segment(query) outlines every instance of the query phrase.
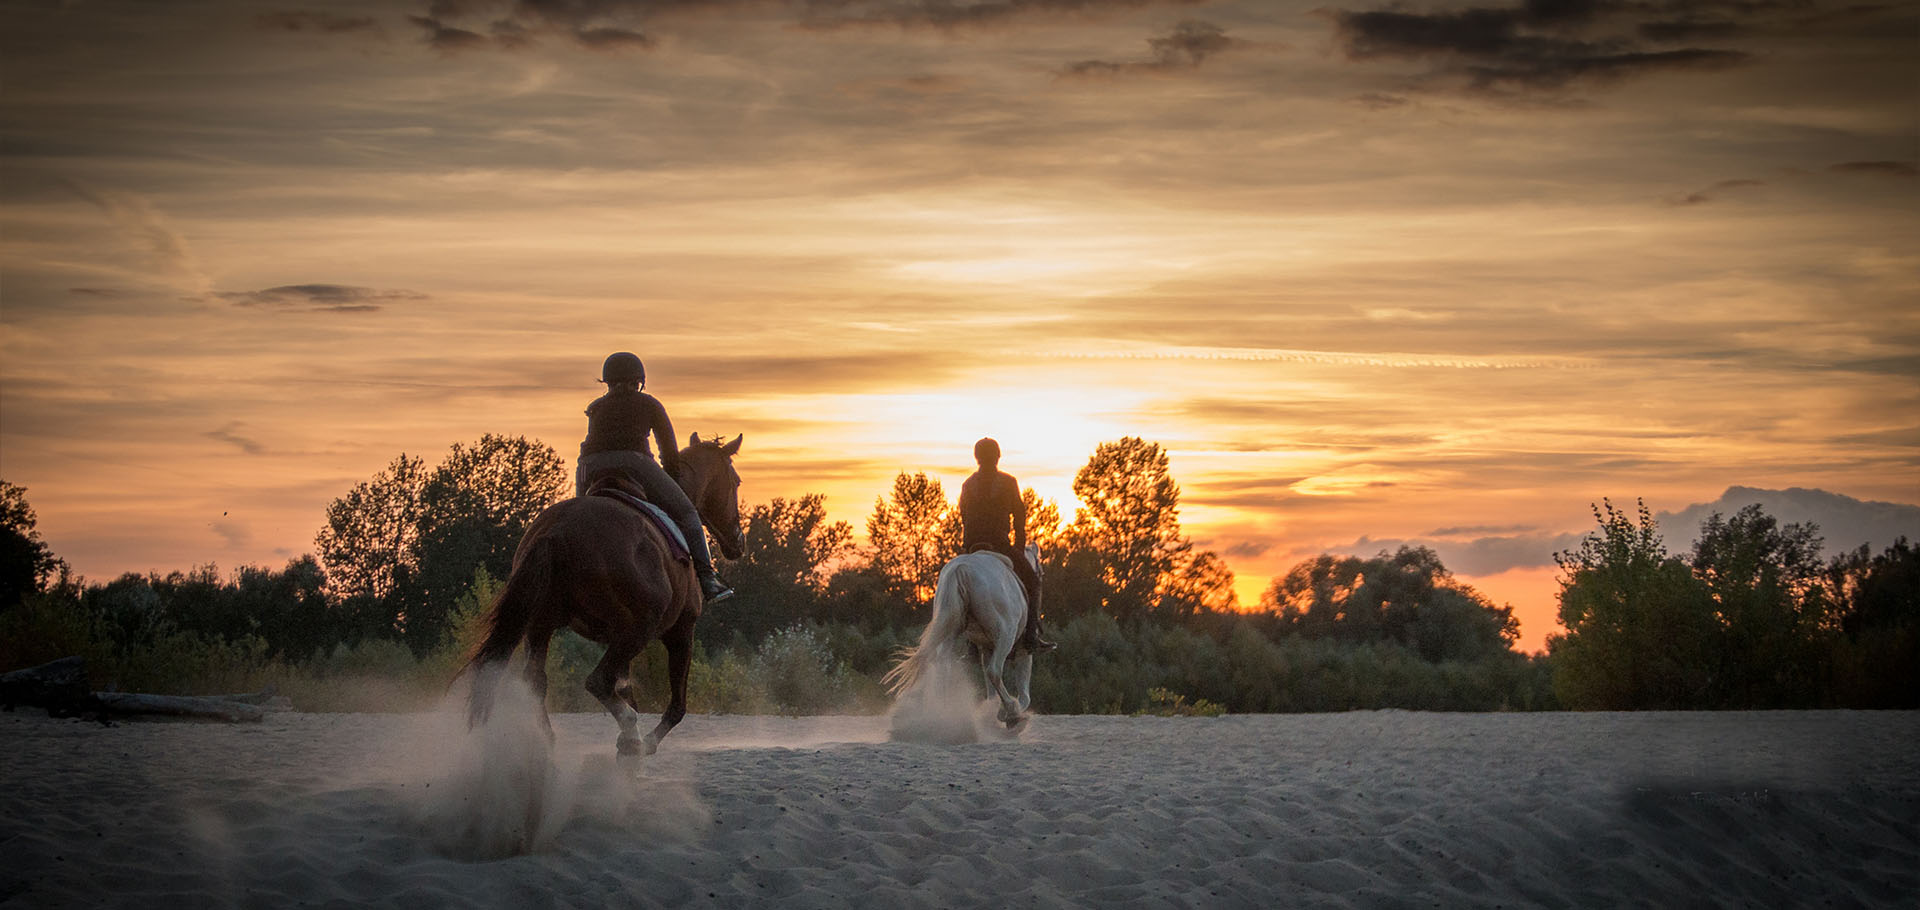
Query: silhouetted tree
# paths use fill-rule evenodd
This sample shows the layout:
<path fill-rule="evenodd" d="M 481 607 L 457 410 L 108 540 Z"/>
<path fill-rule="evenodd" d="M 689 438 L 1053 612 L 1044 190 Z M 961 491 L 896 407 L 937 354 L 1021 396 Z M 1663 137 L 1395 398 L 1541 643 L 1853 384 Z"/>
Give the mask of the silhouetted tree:
<path fill-rule="evenodd" d="M 1432 549 L 1421 547 L 1403 547 L 1393 554 L 1383 552 L 1371 559 L 1324 554 L 1305 560 L 1274 580 L 1261 598 L 1279 634 L 1297 634 L 1306 638 L 1326 638 L 1354 644 L 1389 642 L 1406 646 L 1427 661 L 1470 660 L 1510 652 L 1519 630 L 1509 606 L 1496 606 L 1472 588 L 1455 579 Z"/>
<path fill-rule="evenodd" d="M 725 607 L 702 615 L 702 635 L 719 642 L 729 641 L 737 633 L 747 641 L 757 641 L 775 630 L 832 612 L 820 597 L 827 584 L 829 567 L 847 558 L 853 551 L 851 527 L 845 522 L 828 522 L 822 494 L 807 494 L 795 499 L 774 498 L 771 502 L 751 506 L 743 517 L 745 544 L 743 557 L 724 566 L 724 573 L 738 596 Z"/>
<path fill-rule="evenodd" d="M 1025 508 L 1027 541 L 1038 546 L 1043 557 L 1063 548 L 1065 541 L 1065 533 L 1059 508 L 1052 500 L 1043 499 L 1032 487 L 1021 490 L 1021 498 Z"/>
<path fill-rule="evenodd" d="M 817 591 L 825 585 L 827 566 L 849 556 L 853 549 L 851 527 L 844 521 L 827 522 L 823 495 L 815 493 L 793 499 L 775 498 L 768 503 L 751 506 L 744 517 L 745 554 L 741 560 L 731 564 L 735 569 L 750 566 L 767 569 L 788 584 Z"/>
<path fill-rule="evenodd" d="M 877 499 L 866 528 L 872 550 L 870 564 L 904 596 L 923 603 L 930 599 L 936 587 L 939 569 L 957 552 L 961 542 L 961 530 L 958 512 L 946 498 L 940 482 L 920 471 L 910 475 L 903 472 L 896 477 L 889 497 Z"/>
<path fill-rule="evenodd" d="M 1197 548 L 1189 551 L 1179 565 L 1171 572 L 1160 601 L 1159 610 L 1177 618 L 1190 619 L 1201 615 L 1234 612 L 1238 609 L 1237 593 L 1234 588 L 1234 575 L 1222 558 L 1212 551 Z"/>
<path fill-rule="evenodd" d="M 1554 690 L 1563 704 L 1578 709 L 1688 708 L 1700 705 L 1710 692 L 1716 632 L 1713 601 L 1707 589 L 1684 561 L 1668 555 L 1653 519 L 1642 502 L 1636 520 L 1605 501 L 1593 510 L 1601 529 L 1585 537 L 1574 551 L 1554 554 L 1561 574 L 1559 619 L 1568 631 L 1547 639 L 1554 668 Z"/>
<path fill-rule="evenodd" d="M 235 613 L 250 618 L 249 628 L 267 643 L 269 656 L 303 659 L 343 642 L 349 635 L 349 618 L 330 608 L 325 592 L 325 573 L 311 554 L 288 561 L 284 569 L 277 572 L 263 567 L 243 567 L 235 575 L 230 596 L 236 601 Z"/>
<path fill-rule="evenodd" d="M 1822 661 L 1829 651 L 1822 640 L 1827 629 L 1835 624 L 1820 556 L 1822 541 L 1814 525 L 1780 524 L 1757 504 L 1745 507 L 1728 520 L 1715 512 L 1704 522 L 1692 553 L 1692 572 L 1705 584 L 1717 617 L 1715 674 L 1711 706 L 1738 707 L 1816 706 L 1824 688 Z"/>
<path fill-rule="evenodd" d="M 1826 569 L 1828 594 L 1836 605 L 1839 635 L 1833 639 L 1836 704 L 1847 707 L 1876 708 L 1920 708 L 1920 550 L 1901 537 L 1880 554 L 1874 556 L 1867 545 L 1835 557 Z"/>
<path fill-rule="evenodd" d="M 411 568 L 422 515 L 422 494 L 428 477 L 423 460 L 402 454 L 372 479 L 357 484 L 343 497 L 332 501 L 325 510 L 327 523 L 316 536 L 315 545 L 325 568 L 329 593 L 341 600 L 356 599 L 383 600 L 393 593 L 403 572 Z"/>
<path fill-rule="evenodd" d="M 64 573 L 66 564 L 54 555 L 37 530 L 37 517 L 25 497 L 25 488 L 0 480 L 0 613 L 18 605 L 26 595 L 43 591 L 50 580 Z"/>
<path fill-rule="evenodd" d="M 474 570 L 483 566 L 492 577 L 505 578 L 510 572 L 512 554 L 526 527 L 540 511 L 567 493 L 570 483 L 558 454 L 543 442 L 488 434 L 472 445 L 454 444 L 444 462 L 428 473 L 420 459 L 401 455 L 388 469 L 328 506 L 328 525 L 315 537 L 335 598 L 352 609 L 370 610 L 366 602 L 374 602 L 417 653 L 425 653 L 442 643 L 449 608 L 470 585 Z"/>
<path fill-rule="evenodd" d="M 1107 611 L 1120 618 L 1140 618 L 1156 605 L 1175 569 L 1183 567 L 1193 545 L 1181 535 L 1178 514 L 1180 491 L 1170 473 L 1168 456 L 1160 446 L 1132 436 L 1099 445 L 1087 464 L 1076 475 L 1072 488 L 1082 504 L 1069 531 L 1072 548 L 1093 554 L 1099 580 L 1107 590 L 1103 604 Z"/>

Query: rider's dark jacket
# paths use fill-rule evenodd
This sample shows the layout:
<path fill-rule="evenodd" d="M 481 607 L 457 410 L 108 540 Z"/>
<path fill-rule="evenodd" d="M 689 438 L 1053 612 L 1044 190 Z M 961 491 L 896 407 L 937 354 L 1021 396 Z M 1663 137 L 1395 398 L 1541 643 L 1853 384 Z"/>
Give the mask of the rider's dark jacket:
<path fill-rule="evenodd" d="M 1011 537 L 1011 548 L 1015 551 L 1024 550 L 1026 542 L 1026 509 L 1015 477 L 992 468 L 982 468 L 963 482 L 958 504 L 963 532 L 963 549 L 971 550 L 977 545 L 987 545 L 999 550 L 1007 550 Z"/>
<path fill-rule="evenodd" d="M 627 389 L 614 389 L 589 404 L 585 412 L 588 417 L 588 431 L 580 447 L 580 456 L 609 451 L 630 450 L 650 456 L 649 435 L 659 444 L 663 466 L 671 470 L 678 455 L 672 427 L 663 405 L 652 396 L 640 391 Z"/>

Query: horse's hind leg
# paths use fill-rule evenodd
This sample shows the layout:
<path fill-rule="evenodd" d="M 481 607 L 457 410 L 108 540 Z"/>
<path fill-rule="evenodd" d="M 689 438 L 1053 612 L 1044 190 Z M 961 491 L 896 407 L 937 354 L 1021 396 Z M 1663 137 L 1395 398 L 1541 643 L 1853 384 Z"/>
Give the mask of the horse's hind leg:
<path fill-rule="evenodd" d="M 1019 709 L 1024 714 L 1029 712 L 1031 703 L 1031 678 L 1034 656 L 1031 651 L 1022 651 L 1013 661 L 1014 686 Z"/>
<path fill-rule="evenodd" d="M 656 751 L 659 742 L 684 718 L 687 708 L 687 690 L 693 646 L 693 621 L 683 621 L 662 638 L 668 654 L 670 691 L 669 703 L 658 724 L 645 738 L 645 753 L 651 755 Z"/>
<path fill-rule="evenodd" d="M 617 722 L 620 732 L 616 742 L 617 751 L 621 754 L 638 754 L 641 749 L 641 738 L 638 732 L 639 715 L 627 697 L 631 689 L 630 670 L 631 664 L 642 648 L 629 640 L 617 640 L 608 646 L 600 661 L 590 673 L 585 682 L 585 688 L 601 703 Z"/>
<path fill-rule="evenodd" d="M 539 711 L 540 718 L 550 744 L 554 741 L 555 735 L 546 707 L 546 698 L 548 687 L 547 660 L 552 631 L 542 629 L 530 631 L 527 641 L 527 663 L 523 673 Z"/>
<path fill-rule="evenodd" d="M 982 668 L 989 686 L 1002 704 L 997 718 L 1010 728 L 1016 725 L 1023 715 L 1020 704 L 1006 688 L 1003 671 L 1016 632 L 1012 634 L 1003 634 L 990 651 L 982 648 Z"/>

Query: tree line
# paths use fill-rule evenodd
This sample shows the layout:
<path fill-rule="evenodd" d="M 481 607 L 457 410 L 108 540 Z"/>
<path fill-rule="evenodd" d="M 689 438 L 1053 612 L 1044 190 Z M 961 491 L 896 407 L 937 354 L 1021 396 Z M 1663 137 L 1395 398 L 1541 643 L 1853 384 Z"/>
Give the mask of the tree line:
<path fill-rule="evenodd" d="M 1074 478 L 1074 515 L 1026 488 L 1028 539 L 1042 546 L 1046 620 L 1063 647 L 1036 663 L 1035 702 L 1054 713 L 1149 710 L 1173 698 L 1241 712 L 1388 708 L 1475 710 L 1913 706 L 1920 697 L 1920 562 L 1904 539 L 1876 556 L 1864 549 L 1822 563 L 1817 528 L 1777 523 L 1756 508 L 1707 521 L 1691 555 L 1667 555 L 1643 505 L 1637 522 L 1608 504 L 1595 510 L 1599 528 L 1559 560 L 1561 633 L 1541 656 L 1516 653 L 1513 613 L 1455 578 L 1431 549 L 1411 546 L 1369 557 L 1320 554 L 1273 578 L 1256 605 L 1239 605 L 1226 562 L 1185 535 L 1179 521 L 1180 490 L 1160 445 L 1133 436 L 1099 445 Z M 527 523 L 571 488 L 559 454 L 536 440 L 490 435 L 452 447 L 437 466 L 405 454 L 328 505 L 315 550 L 277 571 L 249 566 L 223 578 L 213 566 L 90 584 L 73 577 L 40 539 L 22 489 L 0 482 L 0 667 L 24 666 L 83 646 L 157 685 L 199 663 L 317 668 L 379 667 L 425 678 L 453 671 L 463 635 L 485 609 Z M 721 567 L 739 595 L 702 615 L 695 704 L 717 710 L 832 708 L 797 694 L 810 687 L 874 705 L 891 654 L 919 634 L 940 566 L 959 548 L 958 513 L 936 477 L 903 471 L 875 501 L 859 543 L 849 522 L 828 520 L 822 494 L 773 499 L 743 509 L 746 555 Z M 554 660 L 590 664 L 598 649 L 563 634 Z"/>

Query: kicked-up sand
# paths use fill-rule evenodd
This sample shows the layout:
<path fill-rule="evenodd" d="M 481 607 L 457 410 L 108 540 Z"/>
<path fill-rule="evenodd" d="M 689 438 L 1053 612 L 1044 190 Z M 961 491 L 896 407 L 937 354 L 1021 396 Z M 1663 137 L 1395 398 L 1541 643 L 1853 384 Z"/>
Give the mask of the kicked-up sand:
<path fill-rule="evenodd" d="M 1038 716 L 1017 740 L 958 745 L 893 742 L 888 717 L 691 716 L 638 768 L 613 759 L 614 723 L 603 714 L 558 715 L 550 765 L 528 720 L 469 738 L 457 714 L 373 715 L 276 714 L 257 726 L 130 722 L 112 727 L 21 713 L 0 716 L 0 905 L 25 908 L 562 907 L 1320 907 L 1913 906 L 1920 883 L 1920 714 L 1867 712 L 1455 714 L 1393 712 L 1204 718 Z"/>

